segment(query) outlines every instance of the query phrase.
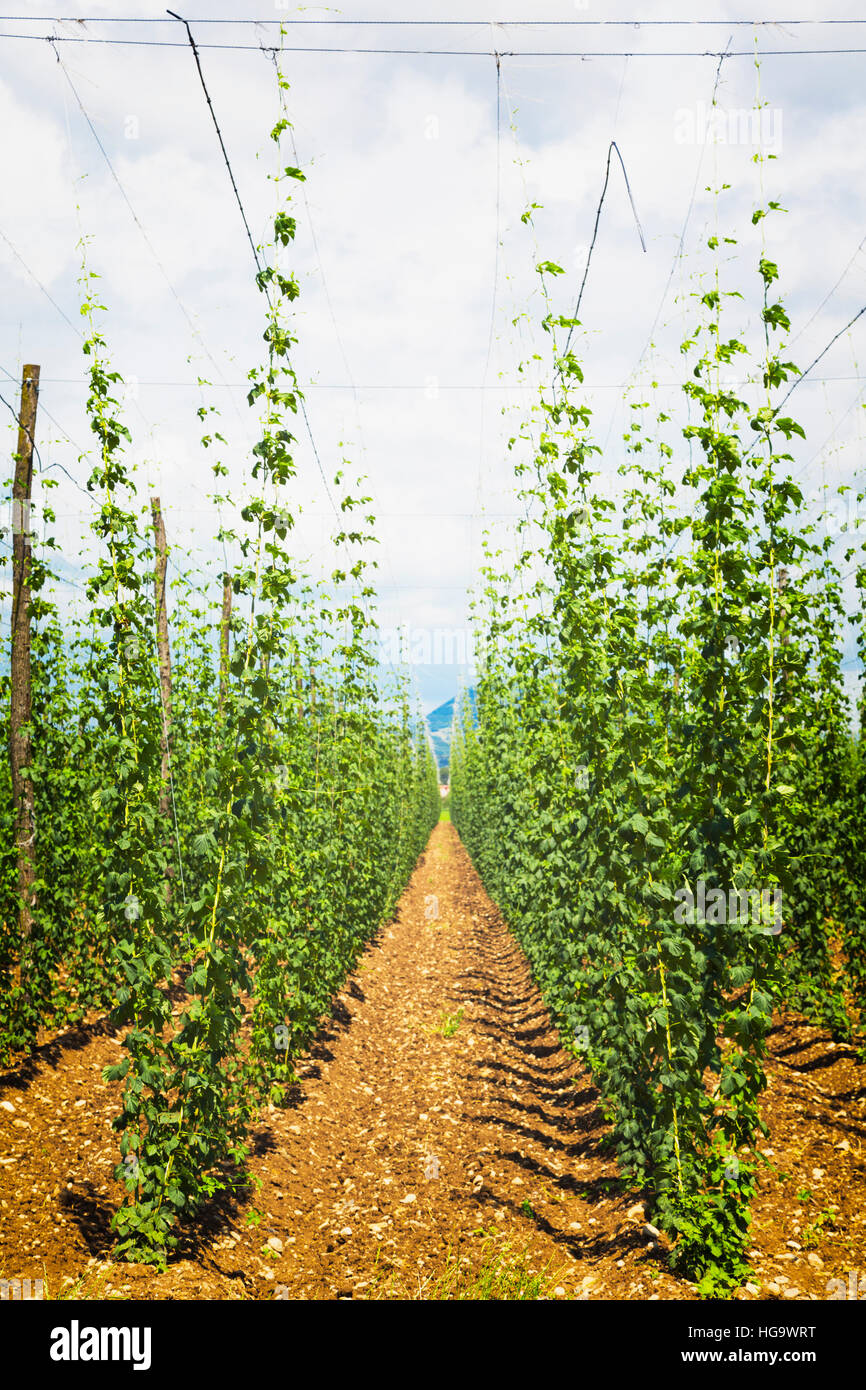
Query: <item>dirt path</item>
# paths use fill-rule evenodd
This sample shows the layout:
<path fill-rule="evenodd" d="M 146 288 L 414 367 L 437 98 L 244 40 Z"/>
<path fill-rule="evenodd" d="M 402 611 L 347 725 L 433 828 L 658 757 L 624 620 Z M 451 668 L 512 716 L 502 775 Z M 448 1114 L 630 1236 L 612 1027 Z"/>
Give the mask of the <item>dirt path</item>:
<path fill-rule="evenodd" d="M 164 1273 L 110 1262 L 109 1218 L 120 1193 L 111 1176 L 117 1153 L 110 1127 L 117 1088 L 101 1081 L 100 1068 L 119 1054 L 119 1041 L 99 1022 L 44 1045 L 24 1067 L 0 1078 L 0 1278 L 46 1276 L 52 1297 L 64 1286 L 78 1296 L 152 1298 L 424 1298 L 464 1296 L 636 1299 L 696 1297 L 693 1287 L 669 1273 L 634 1195 L 619 1194 L 615 1165 L 598 1150 L 606 1129 L 593 1087 L 577 1062 L 561 1050 L 521 953 L 487 897 L 451 824 L 438 825 L 393 918 L 365 953 L 299 1070 L 303 1082 L 285 1109 L 271 1110 L 257 1129 L 250 1169 L 258 1188 L 242 1208 L 218 1201 L 186 1236 L 180 1258 Z M 828 1047 L 817 1032 L 789 1020 L 776 1029 L 769 1108 L 771 1161 L 754 1214 L 762 1296 L 825 1298 L 828 1277 L 866 1268 L 863 1078 L 847 1050 Z"/>
<path fill-rule="evenodd" d="M 291 1297 L 435 1294 L 460 1274 L 463 1286 L 486 1265 L 492 1279 L 515 1291 L 545 1270 L 568 1297 L 596 1282 L 585 1262 L 586 1254 L 602 1255 L 609 1245 L 595 1209 L 604 1179 L 615 1169 L 592 1155 L 600 1130 L 592 1092 L 558 1045 L 524 961 L 486 896 L 451 825 L 440 824 L 383 939 L 367 956 L 341 999 L 346 1011 L 339 1028 L 323 1038 L 306 1073 L 304 1104 L 287 1121 L 284 1154 L 268 1168 L 273 1198 L 305 1216 L 276 1272 Z"/>

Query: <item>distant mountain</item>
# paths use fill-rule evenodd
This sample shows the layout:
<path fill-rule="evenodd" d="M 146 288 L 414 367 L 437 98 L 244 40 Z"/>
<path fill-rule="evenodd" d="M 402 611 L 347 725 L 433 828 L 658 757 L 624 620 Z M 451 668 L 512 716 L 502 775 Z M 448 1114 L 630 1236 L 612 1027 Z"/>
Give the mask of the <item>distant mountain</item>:
<path fill-rule="evenodd" d="M 453 697 L 427 715 L 426 719 L 432 742 L 441 780 L 447 781 L 450 756 L 450 744 L 456 697 Z M 468 693 L 474 714 L 475 706 L 475 691 L 471 688 Z"/>

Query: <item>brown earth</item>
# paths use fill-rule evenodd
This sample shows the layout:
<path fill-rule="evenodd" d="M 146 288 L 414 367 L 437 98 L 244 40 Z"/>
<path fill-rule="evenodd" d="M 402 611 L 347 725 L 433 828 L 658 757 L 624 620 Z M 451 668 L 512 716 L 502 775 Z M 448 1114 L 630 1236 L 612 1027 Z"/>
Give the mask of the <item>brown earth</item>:
<path fill-rule="evenodd" d="M 102 1067 L 119 1058 L 121 1038 L 99 1019 L 41 1043 L 33 1057 L 0 1076 L 0 1278 L 43 1278 L 47 1297 L 173 1299 L 528 1297 L 608 1299 L 694 1299 L 695 1288 L 666 1269 L 665 1242 L 646 1229 L 639 1193 L 622 1193 L 614 1163 L 599 1146 L 607 1131 L 595 1089 L 582 1066 L 561 1048 L 521 952 L 485 893 L 451 824 L 436 828 L 393 917 L 362 957 L 298 1071 L 302 1079 L 285 1108 L 269 1110 L 253 1133 L 252 1188 L 245 1202 L 216 1199 L 184 1235 L 177 1257 L 166 1271 L 111 1261 L 110 1217 L 123 1191 L 111 1176 L 118 1155 L 111 1125 L 120 1085 L 101 1081 Z M 861 1272 L 866 1292 L 866 1087 L 854 1053 L 793 1016 L 782 1016 L 773 1030 L 765 1115 L 771 1128 L 753 1221 L 755 1279 L 738 1297 L 826 1299 L 829 1279 Z"/>

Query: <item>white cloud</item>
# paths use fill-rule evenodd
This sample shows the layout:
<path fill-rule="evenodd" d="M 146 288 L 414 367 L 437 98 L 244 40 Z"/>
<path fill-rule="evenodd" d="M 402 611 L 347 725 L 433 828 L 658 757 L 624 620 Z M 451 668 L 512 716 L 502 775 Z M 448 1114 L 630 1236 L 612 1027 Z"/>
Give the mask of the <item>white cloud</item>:
<path fill-rule="evenodd" d="M 370 477 L 379 523 L 383 624 L 456 629 L 467 622 L 463 586 L 475 579 L 484 519 L 518 510 L 505 442 L 530 398 L 516 369 L 524 361 L 530 384 L 544 370 L 530 356 L 545 348 L 536 258 L 557 260 L 568 273 L 554 284 L 556 307 L 571 308 L 582 275 L 611 137 L 620 145 L 648 246 L 642 253 L 619 167 L 614 163 L 581 314 L 580 342 L 605 472 L 616 468 L 628 413 L 619 388 L 635 367 L 661 302 L 693 188 L 683 272 L 677 271 L 659 318 L 658 403 L 681 407 L 679 337 L 694 318 L 687 277 L 714 222 L 709 182 L 732 182 L 718 207 L 742 241 L 729 268 L 732 284 L 754 288 L 758 235 L 748 223 L 759 177 L 746 146 L 700 147 L 675 140 L 676 111 L 710 101 L 717 58 L 503 58 L 498 280 L 492 351 L 487 364 L 496 239 L 496 85 L 493 59 L 297 53 L 286 57 L 292 113 L 317 245 L 313 245 L 302 195 L 292 256 L 299 280 L 297 364 L 324 470 L 330 480 L 344 455 Z M 115 366 L 140 382 L 127 410 L 145 498 L 150 487 L 159 489 L 172 539 L 221 564 L 215 544 L 210 452 L 198 448 L 200 400 L 218 404 L 236 493 L 256 426 L 245 404 L 246 372 L 261 357 L 262 303 L 252 283 L 252 260 L 189 50 L 58 44 L 58 50 L 155 251 L 201 336 L 195 337 L 133 221 L 48 44 L 0 41 L 0 123 L 12 135 L 0 147 L 0 178 L 7 192 L 0 227 L 76 325 L 77 237 L 87 232 Z M 859 244 L 866 222 L 859 169 L 866 116 L 850 58 L 766 58 L 761 75 L 761 96 L 782 111 L 783 154 L 764 168 L 765 191 L 790 210 L 766 228 L 796 332 L 832 287 Z M 0 334 L 0 366 L 14 378 L 23 359 L 41 361 L 43 406 L 80 447 L 86 442 L 84 366 L 76 336 L 0 240 L 6 314 Z M 475 48 L 691 49 L 750 48 L 751 30 L 479 28 L 293 30 L 290 43 Z M 273 203 L 273 69 L 266 56 L 202 48 L 202 61 L 255 239 L 262 238 Z M 810 486 L 821 482 L 820 461 L 850 480 L 863 438 L 856 379 L 800 387 L 793 404 L 810 437 L 795 453 Z M 298 551 L 322 559 L 330 522 L 318 468 L 298 421 Z M 866 250 L 791 350 L 806 365 L 863 301 Z M 88 503 L 60 472 L 63 552 L 75 563 Z M 726 109 L 749 108 L 756 74 L 749 58 L 724 63 L 718 97 Z M 826 356 L 816 377 L 858 377 L 865 319 Z M 843 47 L 851 32 L 840 30 L 761 30 L 764 47 Z M 39 423 L 48 456 L 83 482 L 87 469 L 44 412 Z M 265 31 L 193 24 L 201 42 L 257 43 Z M 624 3 L 601 12 L 557 0 L 544 13 L 564 19 L 633 17 Z M 644 7 L 643 18 L 693 15 L 682 2 Z M 404 20 L 427 12 L 410 0 L 377 11 Z M 428 702 L 450 694 L 441 671 L 425 686 Z M 519 221 L 528 199 L 543 204 L 532 230 Z M 112 13 L 110 0 L 94 0 L 81 13 Z M 158 37 L 180 43 L 184 31 L 167 23 Z M 125 13 L 161 15 L 159 7 L 134 3 Z M 193 383 L 200 372 L 215 384 L 203 397 Z M 359 18 L 366 7 L 350 0 L 340 14 Z M 517 140 L 508 127 L 506 95 L 516 112 Z M 92 24 L 91 33 L 119 36 L 121 27 Z M 756 332 L 752 311 L 740 315 L 745 332 Z M 230 14 L 226 0 L 214 0 L 211 15 Z M 476 18 L 467 0 L 449 13 Z"/>

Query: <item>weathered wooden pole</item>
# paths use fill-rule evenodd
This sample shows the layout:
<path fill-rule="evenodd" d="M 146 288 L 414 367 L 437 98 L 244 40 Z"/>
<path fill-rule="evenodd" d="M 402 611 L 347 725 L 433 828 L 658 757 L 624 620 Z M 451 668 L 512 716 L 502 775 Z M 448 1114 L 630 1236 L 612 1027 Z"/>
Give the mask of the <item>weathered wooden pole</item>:
<path fill-rule="evenodd" d="M 30 518 L 34 441 L 40 370 L 38 365 L 28 364 L 23 367 L 17 448 L 12 492 L 13 576 L 11 631 L 10 765 L 15 824 L 18 887 L 20 900 L 19 916 L 20 954 L 17 974 L 19 983 L 24 983 L 27 971 L 26 958 L 32 931 L 35 898 L 33 888 L 36 876 L 35 851 L 36 822 L 34 788 L 31 775 L 31 541 Z"/>
<path fill-rule="evenodd" d="M 166 595 L 167 551 L 165 530 L 159 497 L 154 496 L 151 501 L 155 546 L 155 558 L 154 579 L 159 680 L 162 711 L 161 744 L 161 777 L 159 807 L 161 815 L 167 818 L 170 813 L 170 752 L 172 691 L 170 649 L 167 619 Z"/>

